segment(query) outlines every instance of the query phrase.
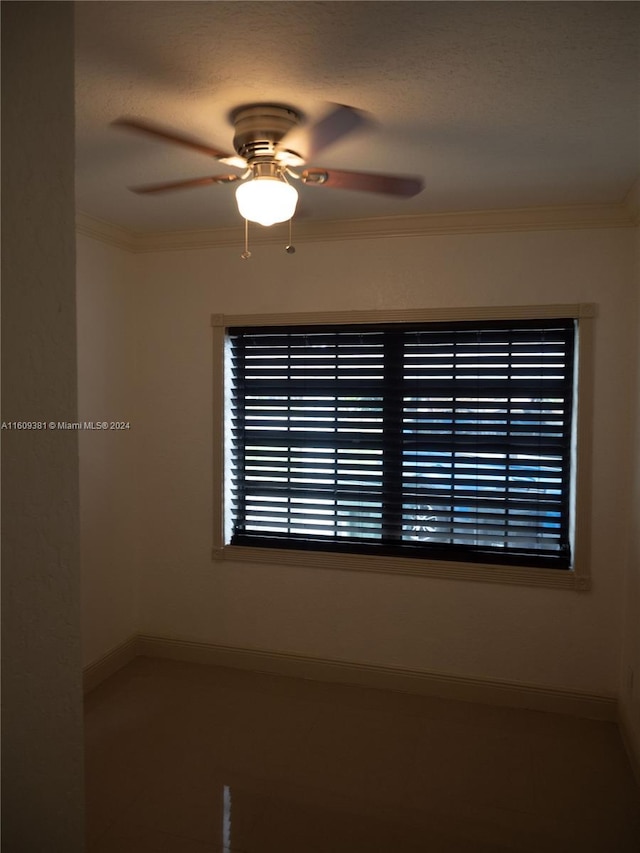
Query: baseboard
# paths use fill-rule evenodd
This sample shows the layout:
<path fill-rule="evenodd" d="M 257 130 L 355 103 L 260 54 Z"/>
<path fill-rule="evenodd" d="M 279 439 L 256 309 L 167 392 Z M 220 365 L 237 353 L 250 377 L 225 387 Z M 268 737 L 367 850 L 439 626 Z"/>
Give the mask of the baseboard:
<path fill-rule="evenodd" d="M 308 679 L 358 685 L 470 702 L 566 714 L 594 719 L 615 721 L 617 717 L 617 705 L 615 697 L 522 683 L 456 676 L 440 673 L 335 660 L 277 651 L 244 648 L 150 636 L 138 636 L 135 652 L 140 655 L 197 663 L 230 667 Z"/>
<path fill-rule="evenodd" d="M 620 732 L 638 787 L 640 787 L 640 734 L 638 731 L 638 727 L 633 725 L 626 706 L 620 701 L 618 708 L 618 724 Z"/>
<path fill-rule="evenodd" d="M 96 661 L 83 669 L 83 693 L 87 694 L 102 682 L 133 660 L 136 656 L 138 638 L 134 635 L 124 642 L 115 647 Z"/>
<path fill-rule="evenodd" d="M 136 657 L 143 656 L 236 668 L 279 675 L 362 686 L 478 703 L 566 714 L 594 719 L 618 721 L 635 771 L 640 782 L 640 776 L 637 745 L 633 739 L 631 723 L 619 714 L 615 697 L 517 682 L 457 676 L 449 674 L 328 659 L 279 651 L 246 648 L 143 635 L 131 637 L 85 669 L 83 675 L 84 692 L 88 693 Z"/>

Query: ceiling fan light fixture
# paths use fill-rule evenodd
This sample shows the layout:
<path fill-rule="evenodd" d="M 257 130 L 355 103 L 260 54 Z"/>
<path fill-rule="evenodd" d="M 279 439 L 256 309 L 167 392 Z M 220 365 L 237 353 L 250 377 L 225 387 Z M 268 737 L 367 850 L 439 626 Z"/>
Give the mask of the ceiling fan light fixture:
<path fill-rule="evenodd" d="M 296 189 L 279 177 L 266 176 L 258 176 L 241 184 L 236 191 L 236 198 L 240 214 L 243 218 L 267 227 L 277 223 L 289 220 L 293 217 L 296 207 L 298 196 Z"/>

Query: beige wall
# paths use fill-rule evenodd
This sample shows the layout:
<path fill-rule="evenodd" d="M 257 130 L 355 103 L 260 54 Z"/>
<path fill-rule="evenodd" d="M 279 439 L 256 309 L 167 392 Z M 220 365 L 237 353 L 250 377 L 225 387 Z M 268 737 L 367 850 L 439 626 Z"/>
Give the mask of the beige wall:
<path fill-rule="evenodd" d="M 636 320 L 632 312 L 633 233 L 626 229 L 441 236 L 301 244 L 293 257 L 276 246 L 256 246 L 250 262 L 240 261 L 238 248 L 131 255 L 138 328 L 135 434 L 137 460 L 136 499 L 139 515 L 140 629 L 149 634 L 482 677 L 498 678 L 604 693 L 617 693 L 620 667 L 621 615 L 629 523 L 631 424 L 629 402 L 637 392 L 628 368 L 635 357 Z M 585 593 L 292 567 L 211 562 L 212 484 L 211 313 L 266 312 L 582 302 L 597 302 L 592 547 L 593 590 Z"/>
<path fill-rule="evenodd" d="M 2 431 L 2 654 L 3 706 L 2 849 L 16 853 L 74 853 L 83 849 L 82 736 L 79 581 L 78 488 L 78 441 L 76 432 L 42 430 Z M 3 421 L 75 421 L 77 417 L 74 240 L 73 4 L 63 3 L 3 3 L 2 8 L 2 171 L 3 178 L 2 335 Z"/>
<path fill-rule="evenodd" d="M 640 346 L 635 356 L 637 361 L 635 407 L 636 427 L 632 458 L 632 469 L 634 473 L 634 489 L 631 504 L 631 512 L 634 523 L 631 532 L 627 583 L 625 597 L 626 601 L 623 644 L 620 703 L 622 716 L 625 722 L 628 735 L 635 753 L 637 763 L 640 768 Z M 636 287 L 636 321 L 640 330 L 640 228 L 636 228 L 636 265 L 635 269 Z"/>
<path fill-rule="evenodd" d="M 133 385 L 135 372 L 135 342 L 136 326 L 131 277 L 132 258 L 124 250 L 78 235 L 77 242 L 77 301 L 79 362 L 78 367 L 78 397 L 79 419 L 84 422 L 131 422 L 131 430 L 83 431 L 79 433 L 81 516 L 82 613 L 83 663 L 90 664 L 133 635 L 137 629 L 137 602 L 135 492 L 136 463 Z"/>
<path fill-rule="evenodd" d="M 632 514 L 628 508 L 633 483 L 628 459 L 634 448 L 632 404 L 638 394 L 635 382 L 636 337 L 633 230 L 617 229 L 465 235 L 300 244 L 295 257 L 274 246 L 255 246 L 252 260 L 243 263 L 236 248 L 131 255 L 86 238 L 78 242 L 78 312 L 85 326 L 80 332 L 80 401 L 84 417 L 132 420 L 129 434 L 81 436 L 85 660 L 90 663 L 136 630 L 163 636 L 480 677 L 497 678 L 611 694 L 620 690 L 621 619 Z M 211 562 L 212 500 L 211 313 L 267 312 L 551 303 L 596 302 L 594 489 L 591 538 L 593 589 L 588 593 L 291 567 Z M 635 616 L 631 612 L 626 627 L 627 648 L 633 648 Z"/>

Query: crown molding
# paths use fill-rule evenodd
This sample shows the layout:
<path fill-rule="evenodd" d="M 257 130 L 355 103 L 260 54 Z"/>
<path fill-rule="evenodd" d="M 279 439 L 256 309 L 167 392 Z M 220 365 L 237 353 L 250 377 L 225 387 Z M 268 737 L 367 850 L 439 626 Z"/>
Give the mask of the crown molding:
<path fill-rule="evenodd" d="M 363 219 L 296 222 L 295 237 L 297 243 L 483 233 L 491 233 L 546 230 L 591 229 L 634 227 L 638 219 L 638 192 L 632 188 L 622 203 L 596 204 L 439 213 Z M 135 232 L 79 212 L 76 219 L 77 232 L 136 253 L 231 247 L 243 246 L 244 230 L 240 220 L 238 227 L 179 231 Z M 282 229 L 278 228 L 263 230 L 257 226 L 252 229 L 251 242 L 257 244 L 282 243 L 284 239 Z"/>
<path fill-rule="evenodd" d="M 75 223 L 76 225 L 76 233 L 81 234 L 110 245 L 130 251 L 136 251 L 136 234 L 123 227 L 91 216 L 77 210 Z"/>

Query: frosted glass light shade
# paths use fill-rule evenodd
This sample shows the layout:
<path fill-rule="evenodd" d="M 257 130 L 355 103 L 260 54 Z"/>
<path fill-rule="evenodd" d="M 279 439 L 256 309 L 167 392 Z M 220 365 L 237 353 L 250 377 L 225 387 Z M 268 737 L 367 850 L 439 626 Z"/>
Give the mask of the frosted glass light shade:
<path fill-rule="evenodd" d="M 255 178 L 240 185 L 235 192 L 239 211 L 242 217 L 250 221 L 259 223 L 264 226 L 268 226 L 291 219 L 295 211 L 298 195 L 296 189 L 280 179 L 266 176 Z"/>

